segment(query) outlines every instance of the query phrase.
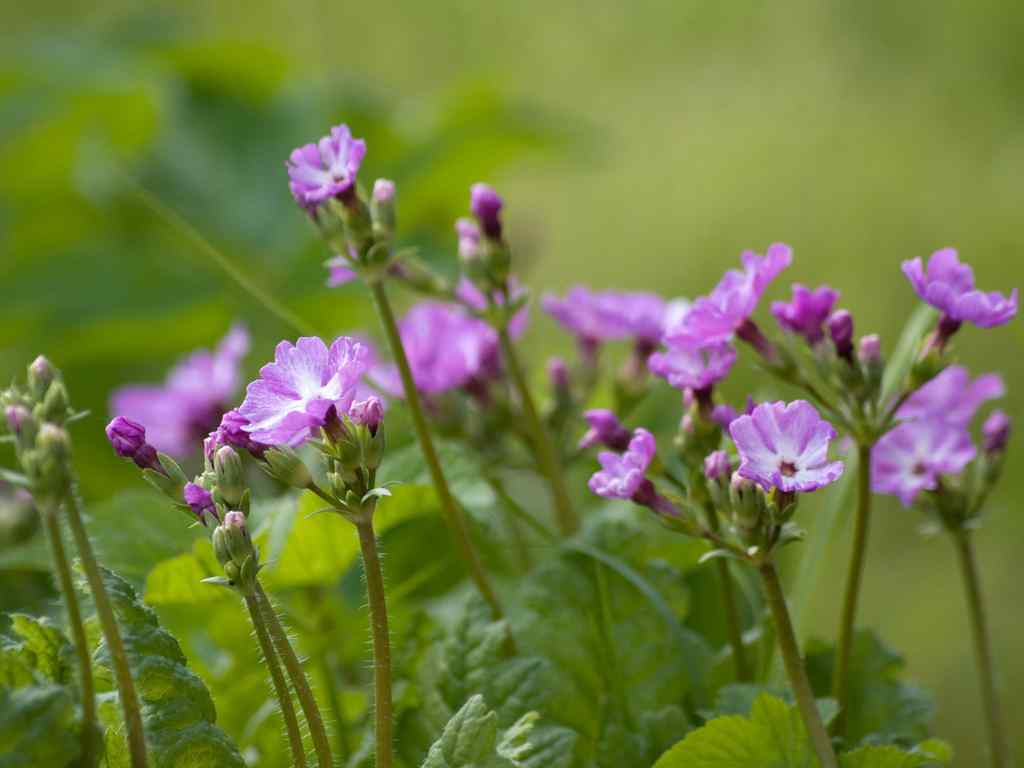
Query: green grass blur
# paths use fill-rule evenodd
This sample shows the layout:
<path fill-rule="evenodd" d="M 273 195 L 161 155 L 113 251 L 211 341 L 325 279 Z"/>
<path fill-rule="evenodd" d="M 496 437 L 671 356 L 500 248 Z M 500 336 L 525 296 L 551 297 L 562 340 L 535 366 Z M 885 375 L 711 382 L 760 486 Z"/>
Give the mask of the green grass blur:
<path fill-rule="evenodd" d="M 371 144 L 366 173 L 396 178 L 405 237 L 451 267 L 450 221 L 465 208 L 468 184 L 485 177 L 505 192 L 512 241 L 536 292 L 577 282 L 690 296 L 707 290 L 743 249 L 783 239 L 796 249 L 789 279 L 838 286 L 860 332 L 880 332 L 888 350 L 917 301 L 899 271 L 899 261 L 953 244 L 975 268 L 981 287 L 1004 290 L 1023 284 L 1024 129 L 1024 5 L 1007 0 L 800 1 L 475 2 L 291 3 L 146 3 L 20 3 L 2 0 L 5 31 L 0 38 L 0 377 L 9 381 L 33 355 L 45 351 L 66 372 L 76 404 L 94 415 L 76 428 L 77 459 L 89 497 L 100 500 L 138 481 L 103 443 L 109 390 L 128 380 L 156 380 L 184 351 L 214 342 L 234 318 L 245 319 L 256 336 L 250 374 L 279 338 L 297 335 L 232 283 L 182 228 L 154 209 L 140 189 L 183 216 L 257 282 L 323 334 L 373 325 L 360 291 L 323 288 L 322 247 L 289 198 L 282 164 L 290 149 L 344 119 Z M 936 731 L 956 744 L 958 767 L 983 764 L 981 716 L 959 579 L 948 541 L 920 537 L 918 515 L 879 501 L 860 615 L 909 658 L 909 672 L 937 695 Z M 1024 466 L 1018 444 L 978 541 L 1010 724 L 1018 751 L 1024 753 L 1024 712 L 1011 698 L 1024 691 L 1024 622 L 1016 599 L 1024 525 L 1016 500 L 1024 491 Z M 956 346 L 973 370 L 999 370 L 1008 382 L 1010 416 L 1024 420 L 1024 331 L 1019 320 L 1005 329 L 963 331 Z M 814 602 L 814 632 L 833 635 L 847 550 L 840 534 Z M 570 346 L 539 318 L 529 338 L 537 354 Z M 727 387 L 734 397 L 761 385 L 747 364 Z"/>

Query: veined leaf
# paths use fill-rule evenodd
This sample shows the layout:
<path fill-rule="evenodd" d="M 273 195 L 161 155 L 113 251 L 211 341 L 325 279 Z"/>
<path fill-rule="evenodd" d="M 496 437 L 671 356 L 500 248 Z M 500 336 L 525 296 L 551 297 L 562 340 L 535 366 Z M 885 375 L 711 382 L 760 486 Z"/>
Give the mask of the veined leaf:
<path fill-rule="evenodd" d="M 842 768 L 936 768 L 947 765 L 951 759 L 951 751 L 942 743 L 929 742 L 930 749 L 923 745 L 911 752 L 905 752 L 894 746 L 869 746 L 860 748 L 841 756 L 840 761 Z"/>
<path fill-rule="evenodd" d="M 79 721 L 69 688 L 55 684 L 39 684 L 14 689 L 0 688 L 0 768 L 18 768 L 52 766 L 59 768 L 71 765 L 80 753 Z"/>

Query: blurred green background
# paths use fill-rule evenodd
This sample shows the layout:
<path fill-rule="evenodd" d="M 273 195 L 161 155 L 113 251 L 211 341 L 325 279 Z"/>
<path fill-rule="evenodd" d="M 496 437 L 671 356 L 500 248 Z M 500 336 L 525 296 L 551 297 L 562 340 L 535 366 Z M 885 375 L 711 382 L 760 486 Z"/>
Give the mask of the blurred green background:
<path fill-rule="evenodd" d="M 899 261 L 954 244 L 974 266 L 982 287 L 1005 290 L 1022 284 L 1024 165 L 1024 4 L 1001 0 L 646 2 L 294 2 L 277 4 L 174 2 L 6 3 L 0 50 L 0 378 L 10 381 L 33 355 L 45 351 L 68 375 L 75 403 L 94 416 L 76 427 L 77 457 L 87 496 L 97 502 L 138 483 L 131 469 L 113 457 L 102 436 L 108 393 L 124 381 L 156 381 L 183 352 L 216 342 L 234 318 L 244 319 L 256 335 L 249 373 L 292 331 L 228 278 L 203 245 L 210 243 L 323 335 L 374 325 L 359 289 L 326 290 L 321 262 L 327 255 L 288 194 L 283 163 L 290 150 L 344 119 L 370 144 L 364 179 L 387 174 L 398 182 L 403 235 L 438 263 L 452 268 L 451 220 L 466 208 L 468 184 L 486 177 L 507 195 L 509 228 L 522 270 L 537 293 L 577 282 L 690 296 L 706 291 L 743 249 L 783 239 L 796 249 L 790 280 L 837 285 L 861 332 L 881 332 L 888 350 L 917 301 L 899 271 Z M 920 517 L 883 500 L 876 517 L 863 600 L 863 618 L 909 658 L 909 673 L 937 694 L 936 732 L 954 741 L 962 767 L 982 764 L 981 718 L 959 580 L 948 541 L 919 536 Z M 1024 624 L 1017 599 L 1024 525 L 1014 500 L 1024 489 L 1018 449 L 978 540 L 1006 697 L 1024 691 Z M 1001 370 L 1011 391 L 1006 410 L 1023 417 L 1024 335 L 1019 321 L 998 331 L 965 330 L 957 341 L 960 356 L 973 370 Z M 816 594 L 813 631 L 833 635 L 847 548 L 841 534 Z M 539 318 L 528 339 L 537 375 L 544 352 L 571 347 Z M 736 398 L 758 383 L 749 365 L 741 365 L 727 389 Z M 1024 745 L 1024 711 L 1007 707 L 1019 752 Z"/>

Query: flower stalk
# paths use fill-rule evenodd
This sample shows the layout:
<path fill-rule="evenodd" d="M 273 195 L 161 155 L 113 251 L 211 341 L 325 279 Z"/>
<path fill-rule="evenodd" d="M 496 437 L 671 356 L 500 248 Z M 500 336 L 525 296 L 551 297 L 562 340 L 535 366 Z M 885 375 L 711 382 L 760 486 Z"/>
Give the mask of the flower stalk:
<path fill-rule="evenodd" d="M 375 728 L 376 768 L 390 768 L 393 764 L 393 712 L 391 678 L 391 653 L 384 583 L 372 518 L 368 517 L 356 523 L 364 567 L 370 614 L 374 659 L 375 703 Z"/>
<path fill-rule="evenodd" d="M 732 651 L 737 682 L 750 682 L 754 679 L 743 641 L 742 621 L 737 600 L 734 581 L 725 558 L 716 558 L 716 565 L 730 646 Z M 713 534 L 718 535 L 721 527 L 718 514 L 713 505 L 708 505 L 706 509 L 708 525 Z"/>

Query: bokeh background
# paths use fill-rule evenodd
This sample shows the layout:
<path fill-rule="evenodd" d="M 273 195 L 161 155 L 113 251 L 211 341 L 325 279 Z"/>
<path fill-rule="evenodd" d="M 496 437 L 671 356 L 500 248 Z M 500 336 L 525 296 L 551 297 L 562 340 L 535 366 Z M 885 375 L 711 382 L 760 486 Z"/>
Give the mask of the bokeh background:
<path fill-rule="evenodd" d="M 289 150 L 343 119 L 370 142 L 365 176 L 389 176 L 398 181 L 403 237 L 448 270 L 453 268 L 452 219 L 465 211 L 468 185 L 484 177 L 504 191 L 518 266 L 536 293 L 584 281 L 598 288 L 654 289 L 671 296 L 701 294 L 744 249 L 783 239 L 796 249 L 790 279 L 838 286 L 860 332 L 880 332 L 889 350 L 917 301 L 899 271 L 899 261 L 954 244 L 974 266 L 983 287 L 1005 290 L 1024 283 L 1024 45 L 1024 4 L 1001 0 L 655 2 L 293 2 L 268 5 L 238 2 L 5 2 L 0 43 L 0 379 L 11 380 L 34 354 L 45 352 L 65 370 L 76 404 L 94 415 L 76 427 L 77 458 L 88 499 L 96 504 L 138 481 L 102 440 L 109 392 L 126 381 L 158 381 L 175 359 L 195 347 L 213 344 L 235 318 L 245 320 L 256 337 L 249 372 L 270 356 L 273 342 L 296 334 L 226 274 L 222 259 L 324 335 L 374 325 L 359 288 L 325 288 L 322 247 L 289 196 L 283 164 Z M 960 584 L 947 540 L 922 538 L 918 515 L 881 500 L 875 520 L 861 616 L 908 658 L 909 672 L 937 696 L 936 732 L 954 741 L 960 766 L 982 765 L 981 718 Z M 978 541 L 1006 699 L 1024 691 L 1024 629 L 1019 598 L 1024 452 L 1016 449 Z M 994 331 L 964 330 L 956 345 L 963 361 L 976 371 L 998 369 L 1007 378 L 1009 414 L 1024 418 L 1024 331 L 1019 321 Z M 808 629 L 832 636 L 848 543 L 840 529 L 816 588 Z M 539 313 L 527 341 L 538 380 L 544 353 L 571 346 Z M 7 559 L 3 607 L 18 607 L 37 585 Z M 747 360 L 727 388 L 736 399 L 750 389 L 767 395 Z M 1024 710 L 1007 707 L 1018 751 L 1024 746 Z"/>

